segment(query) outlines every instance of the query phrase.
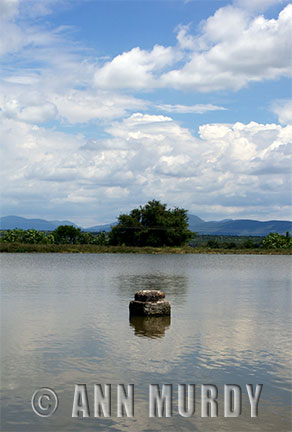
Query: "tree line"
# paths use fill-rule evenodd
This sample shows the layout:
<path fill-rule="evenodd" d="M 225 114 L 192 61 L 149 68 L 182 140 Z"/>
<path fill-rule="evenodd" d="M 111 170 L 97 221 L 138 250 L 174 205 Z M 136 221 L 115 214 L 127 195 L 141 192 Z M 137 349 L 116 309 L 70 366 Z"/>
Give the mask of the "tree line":
<path fill-rule="evenodd" d="M 51 244 L 85 244 L 104 245 L 108 244 L 108 239 L 105 232 L 101 232 L 96 235 L 86 232 L 82 232 L 80 228 L 76 228 L 73 226 L 65 225 L 61 225 L 52 232 L 49 233 L 32 229 L 25 230 L 16 228 L 12 230 L 8 230 L 4 231 L 1 237 L 1 242 L 10 243 L 40 244 L 48 245 Z"/>
<path fill-rule="evenodd" d="M 47 244 L 73 244 L 77 245 L 88 244 L 104 246 L 136 246 L 140 247 L 149 246 L 155 247 L 170 246 L 183 246 L 190 243 L 195 237 L 196 233 L 191 232 L 188 228 L 188 223 L 187 210 L 181 208 L 167 209 L 166 204 L 163 204 L 156 200 L 152 200 L 143 206 L 134 209 L 128 214 L 121 214 L 118 218 L 117 224 L 111 228 L 110 233 L 102 232 L 94 234 L 88 232 L 84 232 L 79 228 L 68 225 L 62 225 L 58 227 L 52 232 L 45 232 L 32 229 L 25 230 L 16 228 L 16 229 L 4 231 L 1 236 L 1 242 L 8 243 Z M 220 243 L 215 239 L 211 239 L 203 246 L 212 249 L 221 248 L 225 249 L 240 248 L 253 248 L 260 247 L 266 249 L 292 249 L 292 239 L 288 231 L 285 236 L 277 233 L 271 233 L 263 239 L 260 243 L 256 243 L 249 239 L 245 241 L 242 245 L 237 244 L 233 241 L 229 242 Z"/>

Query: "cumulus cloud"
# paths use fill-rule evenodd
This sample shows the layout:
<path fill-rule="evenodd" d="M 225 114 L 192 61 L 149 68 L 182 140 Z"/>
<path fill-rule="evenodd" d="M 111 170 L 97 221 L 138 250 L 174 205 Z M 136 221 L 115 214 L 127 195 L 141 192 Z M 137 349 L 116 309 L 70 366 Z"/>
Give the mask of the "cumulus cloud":
<path fill-rule="evenodd" d="M 177 52 L 171 47 L 164 47 L 156 44 L 153 49 L 150 51 L 143 50 L 138 47 L 134 48 L 130 51 L 116 56 L 112 61 L 108 62 L 96 71 L 95 76 L 95 85 L 100 88 L 112 89 L 121 88 L 125 88 L 142 89 L 155 87 L 156 78 L 155 73 L 172 64 L 177 60 Z"/>
<path fill-rule="evenodd" d="M 251 82 L 277 79 L 282 76 L 287 76 L 291 75 L 290 51 L 289 47 L 292 29 L 292 5 L 288 5 L 280 13 L 277 19 L 267 19 L 262 16 L 250 16 L 244 9 L 231 6 L 227 6 L 217 10 L 215 14 L 209 18 L 201 25 L 202 29 L 200 35 L 190 35 L 189 26 L 179 27 L 177 35 L 178 43 L 177 47 L 164 47 L 157 45 L 150 51 L 143 50 L 138 47 L 119 55 L 96 70 L 95 77 L 95 85 L 100 88 L 116 88 L 145 89 L 161 87 L 167 87 L 179 89 L 188 89 L 205 92 L 224 89 L 238 90 Z M 172 68 L 179 61 L 179 67 Z"/>
<path fill-rule="evenodd" d="M 264 125 L 252 122 L 247 125 L 240 123 L 236 123 L 233 125 L 224 125 L 220 124 L 210 125 L 205 125 L 200 127 L 200 137 L 212 144 L 212 155 L 213 169 L 219 171 L 223 172 L 225 168 L 237 175 L 244 174 L 244 175 L 255 174 L 289 173 L 291 159 L 289 156 L 289 148 L 291 145 L 292 131 L 291 127 L 282 128 L 281 126 L 274 124 Z"/>
<path fill-rule="evenodd" d="M 246 208 L 253 207 L 276 214 L 281 206 L 289 206 L 289 168 L 291 161 L 289 148 L 292 138 L 292 127 L 272 124 L 263 125 L 253 122 L 246 124 L 206 124 L 199 128 L 200 139 L 167 116 L 136 113 L 107 127 L 108 139 L 87 141 L 81 135 L 75 136 L 34 126 L 16 119 L 2 116 L 1 126 L 2 160 L 9 160 L 2 173 L 3 203 L 21 198 L 22 206 L 28 211 L 32 203 L 48 208 L 53 207 L 61 209 L 63 214 L 81 204 L 87 204 L 78 210 L 79 224 L 83 221 L 82 208 L 86 207 L 86 218 L 91 218 L 88 224 L 98 222 L 97 217 L 108 222 L 123 209 L 128 210 L 132 206 L 155 197 L 170 204 L 183 206 L 199 213 L 215 210 L 226 215 L 244 215 Z"/>
<path fill-rule="evenodd" d="M 292 122 L 292 99 L 287 99 L 289 100 L 284 100 L 278 101 L 273 104 L 273 112 L 278 116 L 280 124 L 291 124 Z"/>
<path fill-rule="evenodd" d="M 251 82 L 277 78 L 291 75 L 290 51 L 289 47 L 292 28 L 292 4 L 288 6 L 280 12 L 278 19 L 265 19 L 262 15 L 251 19 L 243 10 L 229 6 L 218 10 L 215 15 L 207 19 L 203 27 L 202 35 L 198 38 L 198 43 L 202 48 L 198 52 L 194 52 L 190 60 L 181 68 L 172 70 L 162 75 L 161 80 L 162 85 L 169 86 L 179 89 L 190 89 L 208 92 L 213 90 L 228 89 L 238 90 Z"/>
<path fill-rule="evenodd" d="M 57 28 L 50 31 L 35 25 L 19 24 L 16 20 L 20 5 L 23 11 L 25 3 L 14 0 L 2 0 L 2 33 L 0 50 L 5 59 L 9 73 L 2 72 L 2 94 L 6 95 L 6 103 L 18 105 L 20 111 L 18 115 L 22 120 L 33 118 L 40 121 L 45 121 L 46 113 L 49 118 L 55 117 L 73 123 L 80 123 L 98 119 L 107 119 L 120 117 L 131 111 L 144 109 L 148 104 L 136 98 L 116 93 L 120 90 L 129 89 L 133 91 L 164 87 L 206 92 L 223 89 L 240 89 L 252 81 L 258 81 L 286 76 L 291 72 L 289 46 L 290 41 L 292 5 L 285 7 L 277 19 L 266 19 L 262 16 L 252 18 L 242 9 L 231 6 L 221 8 L 201 25 L 200 34 L 191 34 L 191 25 L 177 27 L 177 46 L 166 46 L 155 45 L 152 50 L 146 50 L 136 47 L 117 56 L 113 59 L 97 67 L 92 58 L 85 59 L 78 46 L 68 39 L 66 27 Z M 167 112 L 188 113 L 201 113 L 224 108 L 209 104 L 202 104 L 191 106 L 160 104 L 159 108 Z M 14 70 L 5 53 L 19 51 L 19 59 L 31 58 L 35 65 L 33 69 L 28 68 L 24 71 Z M 36 13 L 46 13 L 55 0 L 45 0 L 40 11 L 36 8 Z M 35 95 L 38 91 L 38 100 L 31 101 L 31 92 Z M 1 109 L 6 110 L 2 103 Z M 36 113 L 39 106 L 40 114 Z M 53 78 L 58 74 L 58 80 Z M 178 60 L 180 66 L 176 68 Z"/>
<path fill-rule="evenodd" d="M 196 44 L 194 36 L 190 34 L 189 29 L 190 29 L 190 25 L 179 25 L 177 29 L 177 37 L 178 43 L 180 48 L 184 50 L 193 50 L 196 48 Z"/>
<path fill-rule="evenodd" d="M 17 99 L 5 99 L 0 105 L 3 115 L 13 118 L 18 119 L 25 122 L 34 123 L 42 123 L 56 118 L 57 114 L 57 110 L 55 105 L 49 102 L 38 104 L 26 106 L 21 106 Z"/>
<path fill-rule="evenodd" d="M 56 120 L 71 124 L 86 123 L 93 121 L 100 121 L 109 120 L 125 116 L 129 112 L 140 109 L 146 109 L 150 104 L 146 101 L 129 95 L 121 94 L 115 92 L 103 91 L 87 88 L 81 90 L 70 88 L 65 81 L 62 89 L 59 82 L 56 89 L 54 79 L 46 76 L 21 75 L 4 78 L 2 85 L 0 81 L 0 107 L 2 114 L 8 117 L 13 117 L 23 121 L 32 122 L 37 124 L 52 120 Z"/>
<path fill-rule="evenodd" d="M 282 217 L 289 205 L 289 145 L 291 141 L 291 126 L 286 126 L 291 115 L 291 104 L 287 101 L 279 101 L 272 107 L 282 125 L 250 123 L 220 124 L 203 124 L 196 138 L 195 132 L 173 120 L 170 113 L 195 114 L 227 109 L 222 106 L 210 104 L 183 105 L 149 102 L 124 90 L 145 91 L 155 88 L 188 89 L 195 91 L 208 91 L 224 89 L 239 89 L 251 82 L 278 78 L 289 74 L 289 55 L 292 5 L 285 7 L 277 19 L 267 19 L 234 6 L 221 8 L 201 25 L 199 34 L 192 33 L 190 25 L 177 27 L 177 44 L 173 46 L 156 45 L 148 50 L 136 47 L 115 57 L 111 62 L 94 58 L 82 47 L 70 40 L 68 29 L 63 27 L 52 29 L 31 23 L 26 5 L 32 4 L 14 0 L 0 0 L 0 46 L 4 67 L 0 74 L 0 140 L 2 144 L 2 203 L 9 213 L 48 217 L 51 213 L 54 219 L 58 214 L 86 225 L 102 222 L 111 222 L 118 213 L 155 197 L 171 205 L 179 205 L 199 214 L 244 215 L 256 207 L 258 212 Z M 89 139 L 81 133 L 70 133 L 72 125 L 89 124 L 98 124 L 96 136 L 100 136 L 101 126 L 103 139 Z M 33 13 L 39 16 L 49 12 L 55 0 L 46 0 Z M 67 133 L 58 131 L 64 124 L 70 126 Z M 45 123 L 54 121 L 55 129 Z M 24 14 L 19 21 L 19 10 Z"/>

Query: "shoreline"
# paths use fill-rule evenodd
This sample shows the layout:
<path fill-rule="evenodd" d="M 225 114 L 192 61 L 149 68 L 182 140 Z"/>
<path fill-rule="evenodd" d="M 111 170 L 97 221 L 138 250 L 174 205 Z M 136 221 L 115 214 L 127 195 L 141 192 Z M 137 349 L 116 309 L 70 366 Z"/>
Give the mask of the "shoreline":
<path fill-rule="evenodd" d="M 109 253 L 154 254 L 237 254 L 260 255 L 292 255 L 292 249 L 263 249 L 259 248 L 253 249 L 240 249 L 232 248 L 232 249 L 197 247 L 186 246 L 180 247 L 148 247 L 114 246 L 106 246 L 90 245 L 86 244 L 82 245 L 72 245 L 68 244 L 62 245 L 25 244 L 17 243 L 0 243 L 0 252 L 5 253 L 97 253 Z"/>

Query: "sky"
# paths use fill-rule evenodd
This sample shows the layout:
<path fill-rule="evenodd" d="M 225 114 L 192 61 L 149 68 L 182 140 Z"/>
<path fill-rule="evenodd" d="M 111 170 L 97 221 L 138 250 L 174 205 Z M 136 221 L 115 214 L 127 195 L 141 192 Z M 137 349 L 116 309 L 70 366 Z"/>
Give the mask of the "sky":
<path fill-rule="evenodd" d="M 11 215 L 52 220 L 68 219 L 84 227 L 116 221 L 117 216 L 156 198 L 170 207 L 182 207 L 205 220 L 238 219 L 291 219 L 291 195 L 292 91 L 291 77 L 292 63 L 292 4 L 284 0 L 235 0 L 231 1 L 161 0 L 0 0 L 0 132 L 1 154 L 1 216 Z"/>

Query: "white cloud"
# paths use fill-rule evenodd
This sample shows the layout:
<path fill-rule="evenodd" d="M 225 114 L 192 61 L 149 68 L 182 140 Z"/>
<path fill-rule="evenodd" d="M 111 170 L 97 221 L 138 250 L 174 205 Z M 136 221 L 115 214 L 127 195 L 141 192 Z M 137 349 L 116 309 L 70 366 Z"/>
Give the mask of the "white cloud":
<path fill-rule="evenodd" d="M 57 107 L 60 116 L 72 124 L 77 123 L 85 123 L 92 120 L 111 119 L 121 117 L 125 115 L 127 111 L 142 108 L 147 106 L 147 102 L 138 99 L 130 96 L 105 92 L 85 91 L 72 90 L 62 95 L 52 95 L 51 99 Z"/>
<path fill-rule="evenodd" d="M 287 173 L 291 162 L 288 149 L 291 144 L 292 134 L 292 128 L 288 126 L 285 128 L 274 124 L 262 125 L 255 122 L 252 122 L 247 125 L 240 123 L 236 123 L 233 125 L 225 125 L 217 124 L 200 126 L 200 137 L 212 144 L 212 151 L 210 154 L 214 169 L 223 172 L 225 168 L 237 175 L 238 174 L 260 174 Z"/>
<path fill-rule="evenodd" d="M 136 113 L 114 124 L 106 130 L 110 138 L 86 142 L 85 138 L 37 127 L 13 118 L 2 117 L 0 139 L 4 144 L 2 151 L 2 160 L 8 161 L 2 171 L 3 205 L 13 206 L 13 199 L 23 210 L 23 215 L 31 211 L 32 203 L 40 209 L 57 208 L 65 217 L 75 214 L 75 220 L 80 223 L 85 217 L 88 225 L 103 221 L 110 221 L 121 211 L 155 197 L 171 205 L 178 205 L 197 211 L 211 214 L 213 209 L 222 214 L 239 216 L 256 207 L 264 213 L 276 215 L 289 206 L 289 181 L 291 161 L 289 148 L 292 138 L 292 127 L 270 124 L 264 125 L 253 122 L 246 125 L 241 123 L 229 124 L 207 124 L 200 127 L 198 138 L 167 116 Z"/>
<path fill-rule="evenodd" d="M 285 100 L 277 101 L 273 106 L 273 112 L 278 116 L 280 124 L 291 124 L 292 122 L 292 99 L 287 99 L 289 100 Z"/>
<path fill-rule="evenodd" d="M 201 25 L 199 35 L 191 34 L 191 26 L 182 26 L 177 29 L 177 46 L 155 45 L 150 51 L 137 47 L 104 63 L 72 40 L 67 27 L 51 29 L 29 19 L 49 12 L 56 0 L 46 0 L 30 13 L 31 2 L 0 0 L 1 19 L 0 34 L 0 49 L 5 67 L 0 72 L 0 140 L 2 144 L 2 171 L 3 207 L 9 209 L 9 213 L 28 215 L 36 208 L 35 216 L 47 216 L 51 210 L 54 219 L 59 214 L 80 223 L 85 219 L 88 225 L 104 221 L 110 222 L 115 215 L 149 199 L 156 197 L 172 205 L 180 205 L 193 211 L 216 212 L 226 215 L 243 215 L 256 207 L 265 214 L 283 217 L 281 211 L 289 207 L 289 169 L 290 163 L 288 146 L 291 141 L 291 126 L 263 125 L 253 122 L 247 124 L 205 124 L 199 129 L 200 138 L 196 138 L 190 130 L 176 122 L 168 115 L 152 115 L 149 108 L 167 113 L 203 113 L 226 108 L 211 104 L 182 105 L 178 104 L 155 104 L 130 95 L 124 89 L 149 91 L 153 88 L 189 89 L 193 91 L 209 91 L 221 89 L 239 89 L 251 82 L 278 78 L 289 74 L 289 56 L 292 5 L 287 6 L 275 20 L 258 17 L 232 6 L 221 8 Z M 62 133 L 57 130 L 60 126 L 91 123 L 91 136 L 94 123 L 103 121 L 103 139 L 87 139 L 81 134 Z M 273 109 L 282 124 L 288 123 L 292 105 L 281 100 Z M 43 125 L 52 119 L 56 125 L 56 130 Z M 150 114 L 142 113 L 146 108 Z"/>
<path fill-rule="evenodd" d="M 0 0 L 0 19 L 2 20 L 6 19 L 10 19 L 17 15 L 18 11 L 19 4 L 19 0 Z"/>
<path fill-rule="evenodd" d="M 110 62 L 108 62 L 96 71 L 95 76 L 95 85 L 99 88 L 111 89 L 124 88 L 143 89 L 156 86 L 154 73 L 174 63 L 177 59 L 175 50 L 171 47 L 164 47 L 159 45 L 155 45 L 152 51 L 143 50 L 138 47 L 134 48 L 130 51 L 117 56 Z"/>
<path fill-rule="evenodd" d="M 161 105 L 156 106 L 163 111 L 184 114 L 188 113 L 201 114 L 211 111 L 223 110 L 227 109 L 223 107 L 210 104 L 206 104 L 186 105 L 182 105 L 178 104 L 174 105 L 168 104 L 163 104 Z"/>
<path fill-rule="evenodd" d="M 292 5 L 288 5 L 279 15 L 278 19 L 266 19 L 262 16 L 251 19 L 241 10 L 230 6 L 220 9 L 211 17 L 205 23 L 202 34 L 198 41 L 201 50 L 193 53 L 192 58 L 181 68 L 172 70 L 161 76 L 162 85 L 179 89 L 188 89 L 202 91 L 208 91 L 224 89 L 230 89 L 237 90 L 245 86 L 250 82 L 277 78 L 291 75 L 290 48 L 290 43 L 292 27 Z"/>
<path fill-rule="evenodd" d="M 14 18 L 17 14 L 18 10 L 18 1 L 6 0 L 1 0 L 0 7 L 0 55 L 3 55 L 9 52 L 20 49 L 23 45 L 23 41 L 24 37 L 20 29 L 14 22 Z"/>
<path fill-rule="evenodd" d="M 178 43 L 180 48 L 184 50 L 193 50 L 196 48 L 196 44 L 195 39 L 189 32 L 190 25 L 182 26 L 181 24 L 177 29 L 177 37 Z"/>
<path fill-rule="evenodd" d="M 32 123 L 40 123 L 48 121 L 56 118 L 57 114 L 57 110 L 55 105 L 51 103 L 47 102 L 42 104 L 25 106 L 21 107 L 17 99 L 11 99 L 9 100 L 4 100 L 0 105 L 2 111 L 5 116 L 14 118 L 25 122 Z"/>
<path fill-rule="evenodd" d="M 92 59 L 86 49 L 69 38 L 71 29 L 63 26 L 51 29 L 46 26 L 37 25 L 31 18 L 49 13 L 51 8 L 56 4 L 56 0 L 44 0 L 41 5 L 31 0 L 21 1 L 1 0 L 2 19 L 0 29 L 0 54 L 6 67 L 0 72 L 0 109 L 5 116 L 27 122 L 37 124 L 52 120 L 70 124 L 85 123 L 92 121 L 109 120 L 127 115 L 129 111 L 143 109 L 148 106 L 147 102 L 129 95 L 121 94 L 110 91 L 96 90 L 93 85 L 96 59 Z M 162 52 L 158 47 L 155 55 L 164 57 Z M 16 58 L 20 67 L 15 64 Z M 6 55 L 13 52 L 12 57 Z M 29 60 L 29 66 L 25 63 Z"/>
<path fill-rule="evenodd" d="M 221 8 L 201 25 L 201 34 L 196 36 L 190 34 L 188 25 L 179 27 L 177 37 L 179 44 L 175 47 L 164 47 L 157 45 L 150 51 L 145 51 L 138 47 L 119 55 L 96 70 L 95 77 L 95 83 L 98 88 L 115 89 L 143 89 L 167 87 L 178 89 L 186 89 L 205 92 L 224 89 L 238 90 L 253 81 L 273 80 L 283 76 L 291 76 L 290 49 L 289 50 L 292 28 L 292 5 L 288 5 L 280 13 L 278 19 L 267 19 L 262 16 L 251 16 L 245 10 L 231 6 Z M 178 62 L 182 63 L 174 70 L 173 66 Z"/>
<path fill-rule="evenodd" d="M 235 41 L 231 40 L 235 37 L 238 38 L 240 34 L 243 35 L 248 29 L 250 25 L 249 17 L 244 10 L 236 8 L 232 6 L 227 6 L 217 10 L 214 15 L 208 18 L 203 24 L 202 33 L 200 42 L 206 49 L 211 48 L 214 43 L 217 44 L 228 40 L 232 43 Z"/>
<path fill-rule="evenodd" d="M 33 11 L 32 15 L 37 16 L 45 13 L 46 5 L 49 5 L 49 0 L 42 0 L 42 2 L 23 1 L 15 0 L 0 0 L 0 56 L 5 56 L 10 53 L 18 52 L 23 55 L 20 51 L 25 49 L 34 47 L 34 49 L 38 48 L 40 50 L 53 44 L 57 45 L 63 42 L 56 31 L 45 30 L 37 25 L 30 22 L 29 24 L 24 21 L 19 22 L 18 17 L 24 18 L 27 10 Z M 34 59 L 36 52 L 35 54 L 30 59 Z M 42 6 L 39 5 L 41 2 Z"/>
<path fill-rule="evenodd" d="M 51 14 L 56 6 L 60 8 L 64 6 L 68 3 L 68 0 L 40 0 L 42 1 L 36 0 L 18 0 L 19 4 L 20 12 L 23 16 L 32 18 L 39 17 Z"/>
<path fill-rule="evenodd" d="M 31 58 L 35 65 L 32 69 L 27 68 L 23 73 L 16 69 L 8 74 L 2 73 L 3 84 L 2 93 L 6 95 L 7 103 L 15 102 L 21 111 L 18 115 L 23 120 L 35 117 L 35 122 L 44 121 L 45 111 L 50 119 L 54 115 L 70 123 L 82 123 L 98 119 L 102 120 L 124 116 L 128 111 L 139 110 L 146 107 L 147 103 L 136 98 L 116 93 L 119 89 L 145 90 L 162 87 L 200 91 L 208 91 L 231 88 L 237 90 L 250 82 L 277 78 L 290 73 L 289 51 L 292 5 L 287 6 L 280 14 L 278 20 L 260 17 L 252 18 L 241 9 L 230 6 L 221 8 L 201 25 L 201 34 L 197 36 L 190 34 L 190 26 L 179 26 L 177 30 L 178 45 L 173 47 L 155 45 L 152 50 L 147 51 L 137 47 L 116 57 L 98 68 L 90 56 L 85 60 L 84 52 L 68 38 L 67 28 L 62 27 L 49 31 L 36 25 L 18 24 L 15 19 L 19 10 L 17 1 L 2 0 L 3 6 L 2 47 L 2 55 L 18 50 L 19 59 Z M 161 104 L 160 108 L 168 112 L 187 113 L 200 113 L 225 108 L 210 104 L 201 104 L 190 106 Z M 55 0 L 48 0 L 43 3 L 44 8 L 39 14 L 47 12 Z M 172 69 L 179 60 L 180 68 Z M 25 9 L 25 3 L 21 2 L 21 10 Z M 31 101 L 31 92 L 37 100 Z M 57 74 L 58 80 L 54 79 Z"/>
<path fill-rule="evenodd" d="M 83 65 L 77 64 L 77 59 L 68 63 L 66 59 L 56 69 L 61 76 L 56 80 L 50 68 L 44 70 L 41 74 L 31 73 L 4 76 L 0 82 L 0 108 L 3 114 L 9 117 L 13 117 L 23 121 L 39 123 L 51 120 L 56 120 L 71 124 L 86 123 L 90 121 L 109 120 L 125 116 L 129 111 L 148 108 L 149 102 L 128 95 L 98 90 L 90 87 L 90 65 Z M 83 86 L 79 84 L 81 79 L 85 80 Z M 74 90 L 74 86 L 82 88 Z M 84 78 L 79 78 L 80 74 Z"/>

